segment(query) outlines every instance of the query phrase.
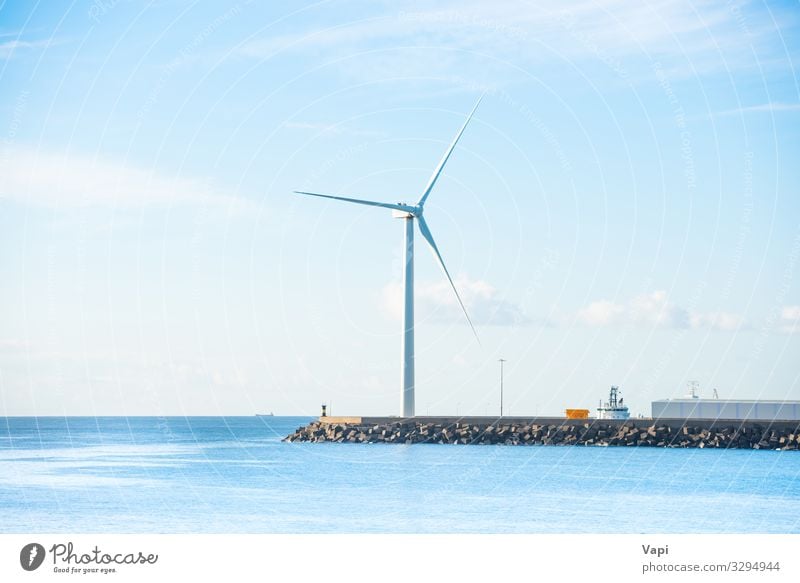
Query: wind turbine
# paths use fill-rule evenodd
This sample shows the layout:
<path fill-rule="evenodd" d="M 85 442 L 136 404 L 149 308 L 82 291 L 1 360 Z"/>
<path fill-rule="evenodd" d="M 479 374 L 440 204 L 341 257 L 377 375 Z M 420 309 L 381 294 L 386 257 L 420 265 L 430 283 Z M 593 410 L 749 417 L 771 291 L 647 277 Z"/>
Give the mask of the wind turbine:
<path fill-rule="evenodd" d="M 301 191 L 293 191 L 298 194 L 320 197 L 358 204 L 391 209 L 393 217 L 405 220 L 404 238 L 403 315 L 401 392 L 401 417 L 411 417 L 415 416 L 414 347 L 414 270 L 413 266 L 414 248 L 414 223 L 416 219 L 421 234 L 429 245 L 438 263 L 450 284 L 473 333 L 477 340 L 477 334 L 463 302 L 447 269 L 431 232 L 424 218 L 424 206 L 445 165 L 481 101 L 482 96 L 475 105 L 431 176 L 416 205 L 401 203 L 394 204 Z"/>

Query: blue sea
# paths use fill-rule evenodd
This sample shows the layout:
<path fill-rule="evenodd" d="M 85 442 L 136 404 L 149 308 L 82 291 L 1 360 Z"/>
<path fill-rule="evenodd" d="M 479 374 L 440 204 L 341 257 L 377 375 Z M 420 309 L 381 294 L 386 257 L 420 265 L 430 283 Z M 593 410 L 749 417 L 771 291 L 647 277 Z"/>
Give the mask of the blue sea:
<path fill-rule="evenodd" d="M 0 532 L 11 533 L 557 533 L 800 533 L 800 452 L 694 450 L 633 448 L 314 444 L 283 443 L 280 439 L 311 419 L 294 417 L 83 417 L 49 418 L 0 418 Z"/>

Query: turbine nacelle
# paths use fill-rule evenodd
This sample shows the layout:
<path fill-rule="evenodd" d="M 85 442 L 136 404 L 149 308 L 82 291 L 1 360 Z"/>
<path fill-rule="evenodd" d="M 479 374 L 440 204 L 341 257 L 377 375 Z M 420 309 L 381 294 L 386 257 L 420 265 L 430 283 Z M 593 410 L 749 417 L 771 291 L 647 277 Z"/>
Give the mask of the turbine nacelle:
<path fill-rule="evenodd" d="M 402 204 L 398 204 L 398 206 L 403 208 L 393 209 L 392 212 L 392 218 L 410 218 L 421 217 L 423 211 L 422 207 L 417 206 L 413 207 Z"/>

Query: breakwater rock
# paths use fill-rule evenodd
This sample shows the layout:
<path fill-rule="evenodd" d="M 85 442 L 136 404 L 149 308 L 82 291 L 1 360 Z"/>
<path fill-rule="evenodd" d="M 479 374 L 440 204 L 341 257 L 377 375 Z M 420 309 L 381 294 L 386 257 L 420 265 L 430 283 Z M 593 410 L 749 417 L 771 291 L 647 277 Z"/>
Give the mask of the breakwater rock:
<path fill-rule="evenodd" d="M 646 447 L 800 450 L 800 428 L 794 423 L 770 424 L 732 421 L 727 423 L 709 420 L 687 420 L 683 423 L 636 420 L 621 421 L 589 420 L 579 423 L 562 420 L 542 423 L 496 420 L 489 422 L 433 420 L 391 419 L 379 422 L 349 418 L 353 421 L 336 422 L 332 419 L 316 421 L 301 427 L 283 440 L 290 442 L 384 443 L 406 444 L 529 445 L 637 446 Z"/>

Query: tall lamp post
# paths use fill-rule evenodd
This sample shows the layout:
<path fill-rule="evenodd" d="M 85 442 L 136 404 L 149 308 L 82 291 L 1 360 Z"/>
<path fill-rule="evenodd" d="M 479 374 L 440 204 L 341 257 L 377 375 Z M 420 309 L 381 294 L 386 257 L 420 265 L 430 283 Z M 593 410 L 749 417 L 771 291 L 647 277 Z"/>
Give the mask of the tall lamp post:
<path fill-rule="evenodd" d="M 502 358 L 499 359 L 500 365 L 500 417 L 503 417 L 503 384 L 504 364 L 506 360 Z"/>

